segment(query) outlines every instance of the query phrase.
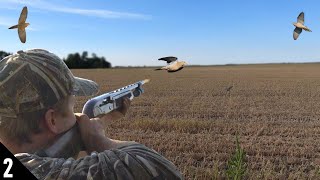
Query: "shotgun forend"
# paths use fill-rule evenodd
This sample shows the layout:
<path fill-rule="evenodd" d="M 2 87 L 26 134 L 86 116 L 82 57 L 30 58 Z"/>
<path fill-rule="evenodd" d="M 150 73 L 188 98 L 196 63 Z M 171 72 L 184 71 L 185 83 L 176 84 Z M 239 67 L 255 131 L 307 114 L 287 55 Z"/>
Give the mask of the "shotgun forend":
<path fill-rule="evenodd" d="M 123 97 L 127 97 L 131 100 L 135 97 L 137 97 L 143 93 L 142 85 L 150 81 L 149 79 L 146 79 L 126 86 L 118 89 L 111 92 L 106 93 L 88 100 L 85 104 L 83 108 L 82 113 L 86 114 L 89 118 L 93 118 L 98 116 L 101 115 L 106 114 L 113 110 L 118 108 L 123 104 L 121 104 Z"/>

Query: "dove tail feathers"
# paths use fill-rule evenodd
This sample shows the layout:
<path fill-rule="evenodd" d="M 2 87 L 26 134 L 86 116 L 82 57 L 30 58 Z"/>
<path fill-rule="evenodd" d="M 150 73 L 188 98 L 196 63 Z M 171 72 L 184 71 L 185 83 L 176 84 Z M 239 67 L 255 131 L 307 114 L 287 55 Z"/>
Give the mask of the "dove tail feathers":
<path fill-rule="evenodd" d="M 157 69 L 153 69 L 156 71 L 157 70 L 164 70 L 160 68 Z"/>
<path fill-rule="evenodd" d="M 9 29 L 13 29 L 18 28 L 18 25 L 14 25 L 14 26 L 9 27 Z"/>

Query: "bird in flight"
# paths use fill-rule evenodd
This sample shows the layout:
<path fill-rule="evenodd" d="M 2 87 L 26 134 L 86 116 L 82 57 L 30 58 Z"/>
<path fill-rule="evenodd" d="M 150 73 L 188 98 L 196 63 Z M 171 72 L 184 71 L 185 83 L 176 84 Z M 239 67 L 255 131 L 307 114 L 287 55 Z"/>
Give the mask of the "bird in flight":
<path fill-rule="evenodd" d="M 167 66 L 165 66 L 154 70 L 167 70 L 167 72 L 175 72 L 179 71 L 184 68 L 185 64 L 186 65 L 188 64 L 184 61 L 177 61 L 178 58 L 177 57 L 169 56 L 167 57 L 163 57 L 157 60 L 159 60 L 166 61 L 167 62 Z"/>
<path fill-rule="evenodd" d="M 227 93 L 228 92 L 230 92 L 230 91 L 233 87 L 233 85 L 232 85 L 226 88 Z"/>
<path fill-rule="evenodd" d="M 26 33 L 25 29 L 28 25 L 29 27 L 29 23 L 26 23 L 27 16 L 28 12 L 26 5 L 22 10 L 18 21 L 18 24 L 10 27 L 9 29 L 13 29 L 17 28 L 18 30 L 18 34 L 21 42 L 24 43 L 26 42 Z"/>
<path fill-rule="evenodd" d="M 297 39 L 302 31 L 303 30 L 310 32 L 312 32 L 309 28 L 304 25 L 304 12 L 301 12 L 297 18 L 297 22 L 292 24 L 297 28 L 294 29 L 293 36 L 294 40 L 298 40 Z"/>

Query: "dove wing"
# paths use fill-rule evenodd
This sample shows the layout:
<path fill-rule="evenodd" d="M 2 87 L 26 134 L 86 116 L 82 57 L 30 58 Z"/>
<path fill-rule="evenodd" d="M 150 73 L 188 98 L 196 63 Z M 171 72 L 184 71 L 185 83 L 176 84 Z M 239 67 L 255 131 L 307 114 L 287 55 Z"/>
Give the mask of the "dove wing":
<path fill-rule="evenodd" d="M 24 43 L 26 42 L 26 33 L 25 29 L 19 28 L 18 29 L 18 34 L 21 42 Z"/>
<path fill-rule="evenodd" d="M 294 40 L 296 40 L 299 36 L 302 31 L 302 29 L 297 27 L 294 29 L 293 36 Z"/>
<path fill-rule="evenodd" d="M 163 57 L 158 59 L 158 60 L 162 60 L 167 62 L 168 64 L 177 60 L 177 57 L 169 56 L 167 57 Z"/>
<path fill-rule="evenodd" d="M 21 24 L 19 23 L 24 23 L 26 21 L 28 12 L 26 5 L 22 10 L 20 15 L 18 23 Z"/>
<path fill-rule="evenodd" d="M 304 24 L 304 12 L 301 12 L 297 18 L 297 21 L 302 24 Z"/>

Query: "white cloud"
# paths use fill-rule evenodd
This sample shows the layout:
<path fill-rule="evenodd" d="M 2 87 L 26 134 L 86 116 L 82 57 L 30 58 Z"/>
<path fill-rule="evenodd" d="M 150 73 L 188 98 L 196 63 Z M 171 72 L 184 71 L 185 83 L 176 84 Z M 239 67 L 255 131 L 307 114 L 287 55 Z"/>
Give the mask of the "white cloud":
<path fill-rule="evenodd" d="M 69 8 L 57 8 L 53 9 L 52 7 L 52 10 L 55 10 L 60 12 L 76 14 L 91 16 L 93 16 L 103 18 L 125 18 L 144 19 L 149 19 L 152 17 L 146 15 L 130 13 L 121 12 L 117 12 L 105 10 L 89 10 L 85 9 Z"/>
<path fill-rule="evenodd" d="M 149 15 L 135 13 L 123 12 L 112 11 L 108 10 L 92 9 L 87 9 L 73 8 L 61 6 L 58 6 L 48 2 L 49 1 L 37 0 L 26 0 L 22 1 L 16 0 L 0 0 L 0 7 L 0 8 L 4 8 L 4 7 L 1 3 L 5 3 L 7 6 L 6 8 L 13 4 L 19 4 L 28 6 L 39 9 L 58 12 L 66 13 L 83 15 L 86 16 L 90 16 L 109 19 L 110 18 L 117 18 L 136 19 L 142 19 L 146 20 L 151 19 L 151 16 Z"/>

